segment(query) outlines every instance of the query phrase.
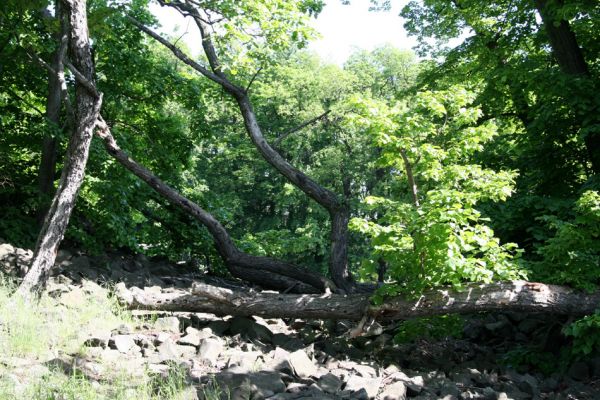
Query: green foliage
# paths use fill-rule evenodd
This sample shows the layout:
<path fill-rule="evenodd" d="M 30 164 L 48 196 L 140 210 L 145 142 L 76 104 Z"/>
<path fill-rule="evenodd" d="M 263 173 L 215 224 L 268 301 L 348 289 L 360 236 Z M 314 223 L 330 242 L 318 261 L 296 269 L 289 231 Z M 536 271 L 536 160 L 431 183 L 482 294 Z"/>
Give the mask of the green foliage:
<path fill-rule="evenodd" d="M 499 279 L 513 279 L 524 276 L 516 261 L 519 254 L 514 243 L 501 244 L 475 206 L 482 201 L 503 201 L 511 194 L 515 173 L 511 171 L 495 171 L 476 164 L 474 157 L 497 133 L 497 126 L 491 121 L 479 125 L 480 110 L 472 105 L 474 95 L 459 86 L 447 91 L 419 93 L 408 102 L 409 106 L 399 103 L 392 108 L 373 100 L 360 100 L 355 102 L 354 107 L 356 113 L 350 122 L 362 124 L 381 150 L 379 163 L 390 168 L 391 180 L 388 197 L 370 196 L 365 199 L 366 217 L 352 219 L 351 228 L 370 237 L 374 251 L 371 259 L 364 264 L 363 277 L 373 276 L 380 257 L 388 263 L 388 285 L 379 290 L 381 296 L 400 292 L 417 293 L 427 288 L 443 284 L 451 284 L 458 288 L 466 281 L 490 282 Z"/>
<path fill-rule="evenodd" d="M 403 321 L 398 325 L 394 338 L 394 343 L 408 343 L 413 342 L 418 339 L 433 340 L 437 340 L 451 337 L 456 338 L 460 338 L 462 334 L 463 324 L 463 319 L 458 315 L 444 315 L 440 316 L 415 318 Z"/>
<path fill-rule="evenodd" d="M 566 352 L 564 352 L 558 357 L 553 353 L 541 350 L 537 345 L 524 345 L 508 351 L 502 358 L 502 363 L 521 372 L 529 372 L 531 369 L 538 370 L 547 375 L 549 375 L 563 369 L 567 362 Z"/>
<path fill-rule="evenodd" d="M 556 233 L 536 250 L 541 260 L 532 263 L 534 271 L 545 281 L 570 285 L 591 291 L 595 289 L 600 279 L 600 217 L 600 195 L 598 191 L 588 190 L 583 193 L 574 206 L 574 217 L 568 220 L 560 219 L 552 215 L 546 215 L 540 218 Z"/>
<path fill-rule="evenodd" d="M 572 354 L 576 357 L 586 356 L 600 351 L 600 312 L 596 312 L 595 314 L 587 316 L 568 325 L 564 330 L 565 335 L 572 337 L 573 341 L 572 346 Z"/>

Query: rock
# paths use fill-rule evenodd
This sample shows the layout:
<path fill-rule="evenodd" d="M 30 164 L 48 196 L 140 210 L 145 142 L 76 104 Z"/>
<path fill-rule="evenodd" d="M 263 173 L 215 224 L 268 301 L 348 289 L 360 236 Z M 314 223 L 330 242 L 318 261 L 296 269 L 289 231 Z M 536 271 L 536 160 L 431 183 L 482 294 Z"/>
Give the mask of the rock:
<path fill-rule="evenodd" d="M 406 394 L 407 390 L 405 385 L 402 381 L 397 381 L 385 387 L 381 394 L 379 398 L 382 400 L 406 400 Z"/>
<path fill-rule="evenodd" d="M 183 345 L 198 346 L 200 345 L 201 337 L 199 333 L 200 332 L 196 330 L 191 332 L 177 340 L 177 343 Z"/>
<path fill-rule="evenodd" d="M 3 243 L 1 244 L 0 245 L 0 260 L 3 259 L 7 258 L 15 253 L 15 248 L 11 245 L 7 243 Z"/>
<path fill-rule="evenodd" d="M 297 350 L 289 355 L 288 360 L 294 371 L 296 375 L 302 378 L 306 378 L 311 376 L 317 373 L 317 367 L 313 362 L 306 354 L 304 350 Z"/>
<path fill-rule="evenodd" d="M 284 392 L 286 387 L 279 373 L 263 371 L 254 373 L 244 374 L 233 373 L 224 371 L 214 375 L 214 379 L 217 385 L 221 388 L 229 388 L 233 395 L 233 388 L 239 388 L 244 386 L 250 389 L 251 397 L 247 398 L 258 399 L 263 399 L 278 393 Z"/>
<path fill-rule="evenodd" d="M 340 390 L 343 383 L 341 379 L 330 373 L 322 375 L 319 379 L 317 383 L 318 387 L 323 391 L 327 393 L 334 394 Z"/>
<path fill-rule="evenodd" d="M 157 347 L 158 355 L 161 362 L 172 360 L 177 361 L 180 357 L 180 351 L 175 343 L 171 340 L 167 340 L 161 344 Z"/>
<path fill-rule="evenodd" d="M 72 254 L 67 250 L 64 250 L 62 249 L 57 252 L 56 260 L 55 258 L 55 264 L 58 265 L 62 264 L 63 262 L 71 259 L 72 258 Z"/>
<path fill-rule="evenodd" d="M 224 347 L 220 339 L 214 338 L 208 338 L 202 340 L 198 352 L 199 358 L 204 361 L 214 366 L 217 362 L 219 356 L 222 352 Z"/>
<path fill-rule="evenodd" d="M 115 335 L 109 340 L 108 344 L 110 348 L 118 350 L 122 353 L 125 354 L 135 345 L 135 341 L 131 335 Z"/>
<path fill-rule="evenodd" d="M 267 327 L 257 323 L 253 319 L 245 317 L 233 317 L 229 322 L 229 330 L 232 335 L 240 334 L 241 336 L 249 339 L 258 340 L 264 343 L 272 342 L 271 341 L 273 334 Z"/>
<path fill-rule="evenodd" d="M 227 364 L 228 368 L 231 367 L 236 366 L 240 367 L 242 371 L 247 372 L 252 372 L 256 370 L 259 357 L 261 357 L 262 353 L 258 351 L 244 351 L 233 349 L 228 351 L 229 357 Z"/>
<path fill-rule="evenodd" d="M 114 362 L 122 358 L 122 353 L 119 351 L 115 349 L 111 349 L 107 348 L 106 350 L 102 351 L 102 353 L 100 353 L 100 357 L 102 361 L 107 362 Z"/>
<path fill-rule="evenodd" d="M 377 375 L 377 371 L 373 367 L 366 365 L 362 365 L 358 364 L 354 366 L 352 368 L 362 376 L 365 377 L 376 377 Z"/>
<path fill-rule="evenodd" d="M 267 367 L 270 369 L 288 374 L 293 374 L 293 369 L 289 361 L 290 352 L 282 348 L 278 347 L 272 352 L 272 358 L 267 363 Z"/>
<path fill-rule="evenodd" d="M 175 317 L 161 317 L 156 320 L 154 324 L 155 329 L 168 332 L 175 333 L 180 333 L 180 323 L 179 318 Z"/>
<path fill-rule="evenodd" d="M 159 345 L 167 341 L 172 340 L 171 335 L 165 332 L 160 332 L 156 335 L 155 340 L 155 344 L 158 345 Z"/>
<path fill-rule="evenodd" d="M 357 375 L 352 375 L 348 380 L 344 389 L 354 392 L 359 392 L 362 388 L 366 393 L 368 398 L 371 399 L 375 398 L 380 388 L 381 384 L 381 378 L 369 378 L 361 377 Z"/>
<path fill-rule="evenodd" d="M 71 308 L 81 308 L 86 302 L 87 297 L 84 291 L 81 288 L 77 287 L 70 291 L 61 295 L 60 299 L 60 303 L 65 306 Z"/>
<path fill-rule="evenodd" d="M 84 343 L 85 346 L 92 347 L 98 347 L 107 348 L 108 344 L 111 337 L 111 332 L 106 330 L 104 331 L 97 331 L 92 334 Z"/>
<path fill-rule="evenodd" d="M 457 387 L 456 383 L 452 382 L 446 382 L 442 384 L 442 385 L 439 389 L 439 395 L 442 397 L 449 395 L 452 396 L 457 397 L 460 395 L 460 391 Z"/>
<path fill-rule="evenodd" d="M 577 361 L 572 364 L 568 371 L 568 376 L 577 381 L 585 381 L 589 379 L 590 375 L 590 371 L 588 366 L 586 362 L 581 361 Z"/>
<path fill-rule="evenodd" d="M 540 390 L 543 392 L 550 392 L 554 391 L 559 387 L 559 383 L 558 380 L 553 377 L 549 377 L 543 381 L 540 386 Z"/>
<path fill-rule="evenodd" d="M 410 380 L 406 382 L 405 382 L 407 390 L 407 394 L 410 396 L 416 396 L 420 394 L 423 389 L 424 383 L 423 385 L 422 377 L 415 377 L 417 378 L 421 378 L 420 380 L 418 379 L 410 378 Z"/>
<path fill-rule="evenodd" d="M 533 376 L 529 374 L 526 374 L 518 377 L 516 382 L 517 386 L 520 390 L 533 396 L 539 392 L 538 383 L 537 379 Z"/>
<path fill-rule="evenodd" d="M 181 358 L 187 360 L 191 359 L 195 357 L 197 353 L 196 347 L 195 346 L 183 345 L 176 345 L 178 352 L 179 353 Z"/>

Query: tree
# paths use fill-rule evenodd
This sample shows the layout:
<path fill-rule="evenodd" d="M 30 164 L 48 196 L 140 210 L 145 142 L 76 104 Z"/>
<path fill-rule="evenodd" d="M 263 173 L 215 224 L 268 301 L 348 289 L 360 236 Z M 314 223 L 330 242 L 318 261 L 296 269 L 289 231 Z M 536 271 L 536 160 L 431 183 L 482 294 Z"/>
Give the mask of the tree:
<path fill-rule="evenodd" d="M 74 132 L 70 139 L 63 170 L 58 188 L 39 235 L 32 261 L 31 266 L 20 285 L 17 294 L 24 297 L 29 297 L 32 293 L 39 295 L 45 286 L 48 272 L 54 263 L 58 247 L 63 237 L 83 179 L 90 146 L 101 104 L 101 96 L 93 96 L 83 85 L 78 84 L 76 93 L 77 97 L 76 124 Z M 65 18 L 68 22 L 68 30 L 70 54 L 75 66 L 85 77 L 88 81 L 93 82 L 94 78 L 94 69 L 88 35 L 86 4 L 85 0 L 65 0 L 60 10 L 65 13 Z"/>
<path fill-rule="evenodd" d="M 302 2 L 285 5 L 275 2 L 268 8 L 259 7 L 255 2 L 249 1 L 240 3 L 239 8 L 199 9 L 191 2 L 161 2 L 161 4 L 173 7 L 185 16 L 191 16 L 202 36 L 203 49 L 210 65 L 209 69 L 193 61 L 176 47 L 143 25 L 133 20 L 136 26 L 172 50 L 174 55 L 203 75 L 218 84 L 236 100 L 243 119 L 248 135 L 264 159 L 292 183 L 329 212 L 331 219 L 330 275 L 337 286 L 346 291 L 354 291 L 354 282 L 348 268 L 348 232 L 349 210 L 346 192 L 341 198 L 331 191 L 323 187 L 287 161 L 266 141 L 256 117 L 247 89 L 233 82 L 226 74 L 226 68 L 235 71 L 236 63 L 242 64 L 245 60 L 235 60 L 227 66 L 227 57 L 232 54 L 225 55 L 225 64 L 215 45 L 212 13 L 221 14 L 220 20 L 228 21 L 231 25 L 223 24 L 226 33 L 225 38 L 217 38 L 216 42 L 227 38 L 227 35 L 242 34 L 232 26 L 241 18 L 241 11 L 261 11 L 269 13 L 277 13 L 285 9 L 291 17 L 282 28 L 270 26 L 263 20 L 268 16 L 254 15 L 255 22 L 264 30 L 263 34 L 265 38 L 270 39 L 280 46 L 285 34 L 291 34 L 296 38 L 304 33 L 297 28 L 294 12 L 299 13 Z M 259 58 L 264 56 L 260 54 L 264 47 L 250 48 L 249 52 L 257 51 Z M 300 37 L 300 41 L 305 39 Z"/>

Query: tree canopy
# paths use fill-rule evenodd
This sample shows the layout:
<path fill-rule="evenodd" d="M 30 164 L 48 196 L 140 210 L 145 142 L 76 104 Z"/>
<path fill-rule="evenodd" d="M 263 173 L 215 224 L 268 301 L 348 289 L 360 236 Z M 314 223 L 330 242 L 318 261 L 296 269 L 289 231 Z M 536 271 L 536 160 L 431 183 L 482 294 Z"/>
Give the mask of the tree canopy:
<path fill-rule="evenodd" d="M 177 38 L 159 35 L 147 0 L 125 1 L 95 0 L 87 2 L 90 60 L 88 71 L 78 63 L 70 1 L 4 1 L 0 9 L 0 199 L 0 237 L 21 246 L 33 246 L 54 193 L 71 162 L 66 145 L 91 121 L 103 140 L 92 141 L 86 171 L 66 235 L 68 243 L 94 253 L 110 248 L 196 263 L 208 273 L 235 277 L 281 291 L 318 292 L 331 289 L 346 292 L 376 291 L 378 301 L 395 294 L 413 295 L 448 284 L 458 289 L 472 282 L 525 279 L 595 290 L 600 282 L 600 96 L 599 5 L 593 1 L 504 1 L 492 3 L 465 0 L 409 2 L 402 11 L 407 31 L 419 40 L 415 52 L 386 45 L 370 51 L 356 50 L 343 66 L 331 65 L 304 48 L 317 35 L 308 23 L 324 6 L 320 0 L 157 1 L 187 17 L 201 34 L 203 54 L 194 58 Z M 82 114 L 84 97 L 102 109 Z M 465 37 L 458 47 L 447 47 L 448 40 Z"/>

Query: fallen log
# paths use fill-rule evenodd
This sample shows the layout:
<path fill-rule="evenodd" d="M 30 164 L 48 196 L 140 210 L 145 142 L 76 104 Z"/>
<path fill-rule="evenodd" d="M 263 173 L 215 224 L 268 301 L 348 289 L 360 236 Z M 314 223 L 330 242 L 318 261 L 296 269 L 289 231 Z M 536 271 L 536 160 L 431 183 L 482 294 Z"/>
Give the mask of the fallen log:
<path fill-rule="evenodd" d="M 600 292 L 586 293 L 567 287 L 522 281 L 511 281 L 486 284 L 470 284 L 460 291 L 444 288 L 429 291 L 417 298 L 394 297 L 387 300 L 382 305 L 374 305 L 369 302 L 369 296 L 361 294 L 344 295 L 328 293 L 319 295 L 307 294 L 285 294 L 273 292 L 263 292 L 235 290 L 199 283 L 194 285 L 190 290 L 150 288 L 140 289 L 136 287 L 128 289 L 122 284 L 117 285 L 117 296 L 123 305 L 131 309 L 198 312 L 206 312 L 218 315 L 259 316 L 270 318 L 283 318 L 336 319 L 359 320 L 366 317 L 382 320 L 393 320 L 453 313 L 470 313 L 488 311 L 510 311 L 572 315 L 584 315 L 593 313 L 600 306 Z"/>

